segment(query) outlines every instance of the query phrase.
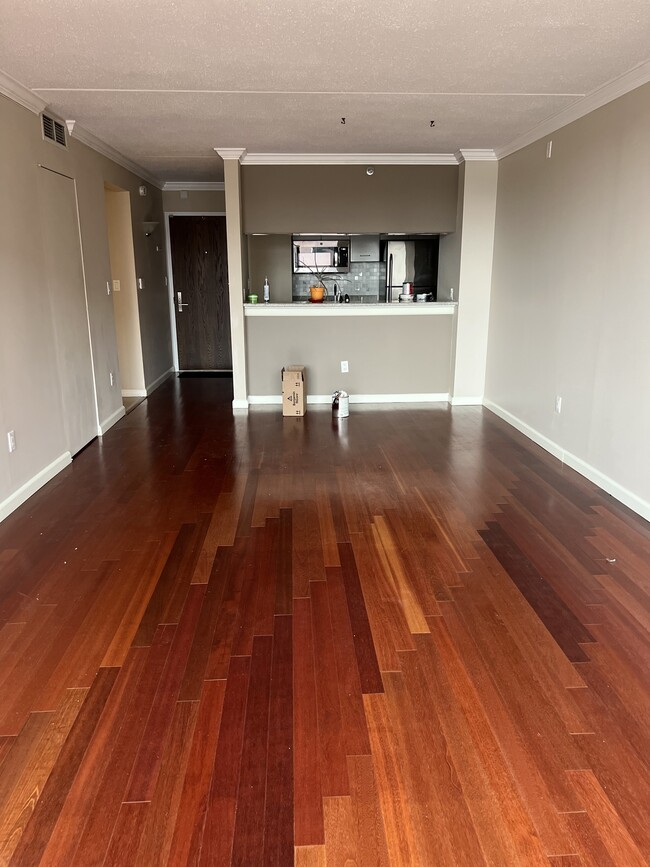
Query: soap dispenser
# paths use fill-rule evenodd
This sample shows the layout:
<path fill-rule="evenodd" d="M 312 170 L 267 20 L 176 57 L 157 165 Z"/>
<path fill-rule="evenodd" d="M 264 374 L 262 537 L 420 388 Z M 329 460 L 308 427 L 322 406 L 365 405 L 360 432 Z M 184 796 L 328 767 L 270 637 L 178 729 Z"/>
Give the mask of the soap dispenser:
<path fill-rule="evenodd" d="M 263 287 L 263 297 L 264 303 L 270 303 L 270 288 L 268 278 L 266 275 Z"/>

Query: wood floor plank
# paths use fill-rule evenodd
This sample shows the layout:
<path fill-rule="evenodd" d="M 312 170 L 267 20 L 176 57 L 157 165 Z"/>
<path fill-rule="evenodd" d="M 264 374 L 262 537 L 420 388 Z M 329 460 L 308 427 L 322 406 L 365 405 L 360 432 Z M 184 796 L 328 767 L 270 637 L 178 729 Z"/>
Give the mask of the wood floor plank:
<path fill-rule="evenodd" d="M 276 589 L 275 615 L 290 615 L 292 611 L 293 585 L 293 562 L 292 558 L 293 536 L 293 514 L 291 509 L 280 509 L 280 522 L 278 544 L 278 575 Z"/>
<path fill-rule="evenodd" d="M 357 841 L 357 850 L 359 867 L 388 867 L 389 863 L 385 831 L 380 806 L 376 780 L 371 756 L 353 755 L 348 758 L 348 767 L 351 789 L 354 830 Z"/>
<path fill-rule="evenodd" d="M 310 602 L 308 598 L 294 599 L 293 635 L 294 681 L 293 685 L 294 705 L 294 823 L 296 847 L 324 844 L 324 834 L 321 779 L 321 765 L 322 761 L 318 728 L 318 717 Z"/>
<path fill-rule="evenodd" d="M 200 854 L 209 792 L 218 740 L 226 685 L 226 680 L 212 680 L 204 683 L 195 727 L 185 772 L 177 819 L 174 828 L 167 864 L 172 865 L 198 864 Z"/>
<path fill-rule="evenodd" d="M 624 864 L 630 867 L 643 867 L 647 862 L 635 843 L 593 772 L 589 770 L 568 772 L 569 778 L 586 808 L 588 816 L 598 839 L 598 852 L 605 850 L 613 864 Z M 579 850 L 583 858 L 593 857 L 591 835 L 580 834 L 578 842 Z M 601 863 L 606 863 L 599 854 L 598 858 Z M 577 825 L 572 827 L 575 838 Z"/>
<path fill-rule="evenodd" d="M 388 714 L 386 695 L 372 693 L 364 696 L 372 750 L 374 770 L 376 777 L 390 863 L 391 867 L 406 867 L 418 863 L 418 849 L 403 775 L 393 725 Z"/>
<path fill-rule="evenodd" d="M 370 755 L 370 746 L 358 666 L 344 585 L 340 568 L 327 567 L 327 588 L 333 635 L 333 644 L 335 653 L 342 726 L 342 733 L 346 756 Z"/>
<path fill-rule="evenodd" d="M 198 701 L 181 701 L 176 704 L 171 728 L 171 732 L 163 758 L 155 792 L 145 819 L 135 862 L 143 864 L 167 864 L 175 826 L 181 803 L 183 783 L 198 712 Z"/>
<path fill-rule="evenodd" d="M 593 637 L 589 632 L 577 619 L 537 571 L 534 566 L 502 529 L 496 523 L 488 523 L 489 530 L 481 531 L 482 537 L 544 623 L 571 661 L 576 662 L 588 661 L 588 657 L 580 644 L 587 642 L 593 642 Z"/>
<path fill-rule="evenodd" d="M 219 736 L 212 774 L 199 863 L 202 867 L 217 867 L 230 864 L 234 833 L 247 698 L 250 674 L 250 657 L 233 657 L 230 665 L 219 732 Z"/>
<path fill-rule="evenodd" d="M 294 842 L 293 733 L 293 655 L 292 616 L 280 615 L 275 618 L 273 641 L 273 650 L 270 689 L 269 728 L 264 826 L 264 850 L 262 864 L 266 867 L 281 867 L 285 864 L 290 864 L 293 857 Z"/>
<path fill-rule="evenodd" d="M 132 648 L 116 679 L 115 684 L 63 805 L 41 861 L 43 865 L 78 862 L 89 864 L 102 863 L 120 807 L 135 748 L 127 759 L 128 765 L 126 772 L 122 769 L 123 741 L 138 730 L 138 718 L 145 715 L 138 708 L 138 700 L 150 698 L 145 689 L 141 691 L 143 677 L 150 674 L 147 665 L 148 650 L 144 648 Z M 88 814 L 88 804 L 101 805 L 101 809 Z M 163 644 L 165 655 L 170 647 Z M 159 648 L 154 645 L 153 655 Z"/>
<path fill-rule="evenodd" d="M 349 544 L 339 544 L 339 556 L 348 605 L 348 609 L 353 630 L 354 641 L 363 693 L 382 692 L 383 686 L 364 598 L 360 582 L 354 555 L 352 548 Z"/>
<path fill-rule="evenodd" d="M 142 802 L 123 804 L 117 819 L 114 832 L 103 862 L 103 867 L 134 867 L 134 855 L 138 850 L 150 804 Z"/>
<path fill-rule="evenodd" d="M 256 636 L 253 640 L 253 650 L 251 659 L 249 687 L 244 727 L 240 775 L 231 864 L 235 867 L 246 867 L 251 864 L 261 864 L 264 850 L 264 822 L 260 820 L 264 816 L 265 810 L 269 724 L 270 687 L 273 642 L 272 636 Z"/>
<path fill-rule="evenodd" d="M 320 534 L 320 525 L 317 507 L 315 501 L 301 501 L 296 503 L 292 511 L 293 522 L 292 535 L 293 597 L 300 597 L 309 595 L 309 582 L 325 579 L 322 542 Z"/>
<path fill-rule="evenodd" d="M 0 863 L 8 863 L 32 815 L 34 808 L 72 726 L 87 693 L 85 689 L 68 691 L 59 709 L 53 713 L 48 725 L 38 742 L 31 760 L 16 779 L 10 797 L 4 802 L 0 822 Z"/>
<path fill-rule="evenodd" d="M 169 622 L 165 620 L 166 609 L 180 579 L 183 568 L 186 564 L 196 532 L 196 524 L 185 523 L 181 526 L 168 558 L 149 601 L 133 641 L 135 646 L 145 646 L 151 644 L 156 628 L 160 623 Z"/>
<path fill-rule="evenodd" d="M 169 734 L 175 706 L 179 693 L 201 610 L 206 589 L 205 585 L 196 584 L 191 586 L 186 604 L 175 632 L 161 676 L 161 682 L 152 703 L 151 711 L 133 767 L 125 801 L 151 801 L 153 796 L 162 760 L 162 753 Z"/>
<path fill-rule="evenodd" d="M 318 731 L 322 759 L 321 772 L 321 788 L 323 797 L 349 794 L 349 786 L 339 688 L 339 680 L 327 586 L 325 582 L 317 581 L 311 584 L 311 613 L 317 705 Z"/>
<path fill-rule="evenodd" d="M 118 675 L 118 668 L 100 670 L 77 716 L 70 732 L 64 743 L 35 807 L 30 821 L 24 831 L 9 863 L 13 867 L 40 862 L 66 798 Z"/>
<path fill-rule="evenodd" d="M 219 548 L 212 565 L 207 588 L 203 599 L 201 610 L 187 662 L 179 695 L 179 701 L 195 701 L 199 699 L 208 664 L 217 625 L 217 621 L 223 599 L 231 562 L 232 548 Z"/>

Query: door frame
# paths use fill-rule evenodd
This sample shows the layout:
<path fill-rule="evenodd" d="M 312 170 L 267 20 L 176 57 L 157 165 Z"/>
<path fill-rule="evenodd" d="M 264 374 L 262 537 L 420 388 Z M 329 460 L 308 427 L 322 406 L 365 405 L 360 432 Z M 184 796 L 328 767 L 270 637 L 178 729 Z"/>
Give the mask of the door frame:
<path fill-rule="evenodd" d="M 164 217 L 167 270 L 168 295 L 172 344 L 172 349 L 174 369 L 177 374 L 180 370 L 179 366 L 178 343 L 176 324 L 172 259 L 171 248 L 170 221 L 170 217 L 190 217 L 205 216 L 226 217 L 226 211 L 202 211 L 198 212 L 194 211 L 164 211 Z"/>

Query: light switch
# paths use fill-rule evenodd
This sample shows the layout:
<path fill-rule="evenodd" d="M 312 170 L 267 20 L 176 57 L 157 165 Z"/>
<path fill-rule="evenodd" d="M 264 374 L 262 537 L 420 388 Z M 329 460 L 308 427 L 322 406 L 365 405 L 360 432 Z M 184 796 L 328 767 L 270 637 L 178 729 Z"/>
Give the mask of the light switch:
<path fill-rule="evenodd" d="M 118 280 L 114 280 L 112 281 L 113 285 L 113 292 L 116 292 L 121 290 L 120 281 Z"/>

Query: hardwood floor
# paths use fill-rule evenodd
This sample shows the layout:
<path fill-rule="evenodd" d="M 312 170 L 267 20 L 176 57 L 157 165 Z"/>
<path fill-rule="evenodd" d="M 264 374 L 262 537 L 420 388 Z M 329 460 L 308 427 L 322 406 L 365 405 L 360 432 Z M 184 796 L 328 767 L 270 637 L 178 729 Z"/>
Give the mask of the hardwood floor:
<path fill-rule="evenodd" d="M 350 419 L 333 423 L 328 408 L 311 408 L 304 419 L 283 419 L 275 406 L 232 417 L 228 381 L 186 379 L 167 383 L 0 526 L 0 865 L 97 865 L 276 865 L 280 867 L 392 867 L 477 865 L 645 865 L 650 851 L 649 652 L 650 526 L 481 408 L 354 408 Z"/>

